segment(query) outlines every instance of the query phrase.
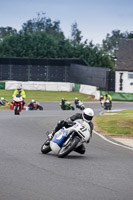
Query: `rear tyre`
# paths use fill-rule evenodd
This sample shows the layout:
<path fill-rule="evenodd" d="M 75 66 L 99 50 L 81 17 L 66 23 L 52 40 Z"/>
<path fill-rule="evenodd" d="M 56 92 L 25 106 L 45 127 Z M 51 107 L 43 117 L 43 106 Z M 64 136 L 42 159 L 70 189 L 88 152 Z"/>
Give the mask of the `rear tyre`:
<path fill-rule="evenodd" d="M 41 152 L 44 154 L 46 154 L 50 152 L 51 151 L 50 144 L 47 143 L 49 143 L 49 139 L 48 141 L 47 139 L 41 147 Z"/>
<path fill-rule="evenodd" d="M 80 141 L 78 137 L 75 137 L 71 139 L 68 144 L 62 147 L 59 152 L 58 155 L 59 158 L 62 158 L 66 156 L 75 149 L 75 148 L 79 142 Z"/>
<path fill-rule="evenodd" d="M 73 106 L 71 107 L 73 111 L 74 110 L 75 110 Z"/>

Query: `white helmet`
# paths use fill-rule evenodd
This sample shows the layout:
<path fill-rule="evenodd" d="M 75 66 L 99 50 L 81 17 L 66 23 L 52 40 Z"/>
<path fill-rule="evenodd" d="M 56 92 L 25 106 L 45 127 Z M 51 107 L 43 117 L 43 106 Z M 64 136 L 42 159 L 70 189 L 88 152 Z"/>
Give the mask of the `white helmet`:
<path fill-rule="evenodd" d="M 33 99 L 30 101 L 33 103 L 36 101 Z"/>
<path fill-rule="evenodd" d="M 4 97 L 1 97 L 2 102 L 4 99 Z"/>
<path fill-rule="evenodd" d="M 18 92 L 21 92 L 22 88 L 23 87 L 19 86 L 17 88 Z"/>
<path fill-rule="evenodd" d="M 94 115 L 94 111 L 90 108 L 85 108 L 82 113 L 82 116 L 84 121 L 89 122 L 91 119 L 92 121 L 92 119 Z"/>

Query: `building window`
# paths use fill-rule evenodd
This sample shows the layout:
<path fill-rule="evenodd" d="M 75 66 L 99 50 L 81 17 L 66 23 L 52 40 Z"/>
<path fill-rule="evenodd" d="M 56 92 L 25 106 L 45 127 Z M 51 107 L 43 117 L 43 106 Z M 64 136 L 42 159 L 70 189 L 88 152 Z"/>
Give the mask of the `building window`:
<path fill-rule="evenodd" d="M 129 79 L 133 79 L 133 73 L 128 73 L 128 77 Z"/>

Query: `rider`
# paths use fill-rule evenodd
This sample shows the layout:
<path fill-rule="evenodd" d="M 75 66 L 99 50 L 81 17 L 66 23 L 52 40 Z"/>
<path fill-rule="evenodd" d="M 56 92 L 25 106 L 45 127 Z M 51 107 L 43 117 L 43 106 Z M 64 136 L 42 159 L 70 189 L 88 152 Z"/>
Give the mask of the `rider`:
<path fill-rule="evenodd" d="M 7 102 L 4 98 L 5 97 L 1 97 L 0 104 L 1 105 L 5 105 L 6 101 Z"/>
<path fill-rule="evenodd" d="M 35 108 L 34 103 L 36 103 L 36 102 L 33 98 L 29 104 L 30 111 L 31 110 L 33 110 Z"/>
<path fill-rule="evenodd" d="M 105 94 L 104 99 L 105 102 L 107 98 L 108 99 L 109 99 L 111 107 L 112 107 L 112 99 L 111 95 L 107 94 Z"/>
<path fill-rule="evenodd" d="M 66 100 L 63 98 L 62 97 L 61 103 L 61 107 L 64 111 L 65 109 L 65 104 Z"/>
<path fill-rule="evenodd" d="M 23 98 L 23 107 L 25 104 L 24 100 L 26 97 L 26 95 L 24 90 L 22 90 L 22 85 L 18 86 L 16 90 L 14 92 L 12 96 L 13 97 L 17 95 L 15 94 L 20 94 Z"/>
<path fill-rule="evenodd" d="M 79 100 L 76 96 L 75 98 L 75 102 L 74 100 L 75 105 L 78 105 L 79 101 Z"/>
<path fill-rule="evenodd" d="M 40 107 L 40 103 L 36 101 L 33 99 L 32 99 L 28 106 L 30 110 L 36 110 Z"/>
<path fill-rule="evenodd" d="M 54 135 L 57 131 L 63 127 L 69 128 L 68 127 L 72 126 L 72 122 L 74 122 L 76 120 L 80 119 L 87 122 L 90 126 L 90 133 L 92 137 L 93 126 L 94 127 L 92 122 L 90 121 L 92 120 L 94 115 L 94 111 L 90 108 L 85 108 L 82 113 L 77 113 L 73 115 L 69 118 L 64 121 L 64 120 L 58 122 L 56 127 L 55 128 L 52 133 L 49 134 L 49 139 L 52 139 Z M 76 148 L 75 151 L 81 154 L 84 154 L 85 152 L 85 146 L 82 144 Z M 48 143 L 49 145 L 49 140 Z"/>
<path fill-rule="evenodd" d="M 103 107 L 104 103 L 104 96 L 102 94 L 100 97 L 100 103 Z"/>

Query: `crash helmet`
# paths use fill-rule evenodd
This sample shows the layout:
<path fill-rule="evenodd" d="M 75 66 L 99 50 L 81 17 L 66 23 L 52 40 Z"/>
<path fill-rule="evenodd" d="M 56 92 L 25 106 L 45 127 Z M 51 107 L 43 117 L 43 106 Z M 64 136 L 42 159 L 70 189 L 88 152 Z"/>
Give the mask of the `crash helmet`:
<path fill-rule="evenodd" d="M 88 122 L 93 119 L 94 115 L 94 111 L 90 108 L 85 108 L 82 113 L 83 120 L 87 122 Z"/>
<path fill-rule="evenodd" d="M 101 100 L 104 98 L 101 94 L 100 99 Z"/>
<path fill-rule="evenodd" d="M 75 96 L 75 100 L 78 100 L 77 96 L 76 98 Z"/>
<path fill-rule="evenodd" d="M 35 103 L 35 100 L 33 99 L 30 101 L 33 103 Z"/>
<path fill-rule="evenodd" d="M 2 102 L 4 99 L 4 97 L 1 97 Z"/>
<path fill-rule="evenodd" d="M 22 88 L 22 86 L 18 86 L 17 88 L 18 92 L 21 92 Z"/>

